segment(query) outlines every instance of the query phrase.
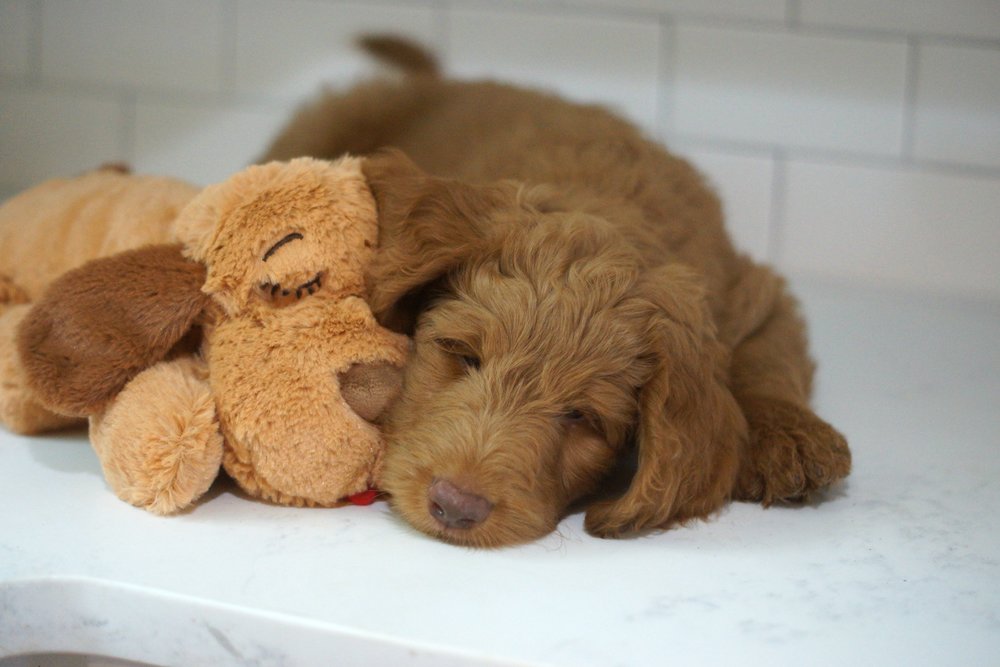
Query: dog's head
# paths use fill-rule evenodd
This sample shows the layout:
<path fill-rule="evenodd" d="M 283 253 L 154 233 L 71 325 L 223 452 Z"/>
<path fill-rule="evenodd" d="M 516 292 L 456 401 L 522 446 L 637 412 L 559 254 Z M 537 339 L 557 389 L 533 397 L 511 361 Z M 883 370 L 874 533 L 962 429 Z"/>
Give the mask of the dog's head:
<path fill-rule="evenodd" d="M 560 204 L 550 191 L 505 183 L 475 186 L 427 176 L 399 152 L 385 152 L 368 159 L 363 167 L 378 204 L 383 247 L 371 269 L 372 307 L 385 322 L 415 335 L 415 352 L 407 369 L 403 397 L 389 414 L 389 446 L 383 483 L 401 514 L 418 529 L 448 541 L 477 546 L 494 546 L 531 540 L 552 530 L 573 503 L 587 501 L 587 530 L 600 536 L 616 536 L 661 526 L 716 509 L 727 497 L 735 472 L 740 413 L 724 384 L 725 352 L 717 342 L 698 277 L 680 265 L 646 266 L 634 246 L 601 216 Z M 627 489 L 616 497 L 599 498 L 615 466 L 637 448 L 638 466 Z"/>

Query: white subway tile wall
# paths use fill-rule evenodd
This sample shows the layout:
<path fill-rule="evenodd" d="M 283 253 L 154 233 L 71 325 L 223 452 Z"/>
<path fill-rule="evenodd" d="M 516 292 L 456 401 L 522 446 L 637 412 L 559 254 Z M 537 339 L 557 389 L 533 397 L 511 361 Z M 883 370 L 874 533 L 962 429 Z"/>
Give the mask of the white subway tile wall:
<path fill-rule="evenodd" d="M 11 76 L 25 76 L 30 68 L 32 29 L 32 12 L 30 0 L 5 0 L 0 5 L 0 75 Z"/>
<path fill-rule="evenodd" d="M 929 45 L 920 48 L 917 67 L 921 75 L 917 89 L 915 113 L 914 154 L 917 158 L 1000 168 L 1000 50 L 939 45 Z"/>
<path fill-rule="evenodd" d="M 1000 228 L 997 217 L 1000 207 L 1000 190 L 995 177 L 964 176 L 920 169 L 872 167 L 802 160 L 789 164 L 783 218 L 792 222 L 785 227 L 778 253 L 780 263 L 794 270 L 813 271 L 878 283 L 906 284 L 933 291 L 955 291 L 981 297 L 996 293 L 997 285 L 983 282 L 983 276 L 995 275 L 1000 257 Z"/>
<path fill-rule="evenodd" d="M 660 64 L 660 25 L 655 21 L 544 13 L 523 14 L 506 11 L 456 10 L 449 17 L 447 61 L 454 75 L 467 78 L 490 77 L 550 89 L 583 102 L 602 102 L 647 128 L 656 127 L 658 106 L 657 99 Z"/>
<path fill-rule="evenodd" d="M 126 110 L 118 97 L 44 89 L 28 90 L 13 88 L 0 91 L 0 181 L 7 190 L 30 185 L 50 177 L 69 175 L 103 163 L 131 158 L 125 148 L 123 137 Z"/>
<path fill-rule="evenodd" d="M 673 131 L 746 143 L 817 148 L 886 155 L 898 154 L 902 146 L 907 45 L 901 40 L 886 42 L 777 32 L 691 27 L 677 29 L 676 45 Z"/>
<path fill-rule="evenodd" d="M 172 174 L 197 183 L 211 183 L 259 158 L 262 152 L 262 139 L 276 134 L 289 115 L 287 110 L 279 106 L 272 108 L 234 102 L 177 101 L 156 99 L 152 96 L 141 96 L 136 106 L 135 119 L 135 136 L 133 168 L 142 172 Z"/>
<path fill-rule="evenodd" d="M 327 81 L 347 82 L 362 73 L 374 73 L 372 65 L 355 46 L 355 37 L 374 31 L 391 32 L 430 44 L 435 43 L 438 18 L 430 3 L 402 6 L 371 3 L 344 4 L 313 0 L 238 0 L 236 7 L 236 59 L 235 82 L 237 91 L 265 95 L 299 98 L 315 92 L 318 82 Z"/>
<path fill-rule="evenodd" d="M 322 86 L 344 87 L 376 70 L 352 48 L 353 37 L 366 31 L 410 35 L 435 49 L 452 75 L 507 79 L 613 107 L 696 162 L 722 197 L 734 238 L 743 250 L 786 269 L 844 279 L 1000 299 L 1000 2 L 994 0 L 405 0 L 1 0 L 0 5 L 0 197 L 47 178 L 75 173 L 106 161 L 127 160 L 140 169 L 206 183 L 222 179 L 260 154 L 293 107 Z"/>
<path fill-rule="evenodd" d="M 687 16 L 763 19 L 775 21 L 785 20 L 787 0 L 520 0 L 523 2 L 541 5 L 548 4 L 558 4 L 584 8 L 604 8 L 614 11 L 635 10 L 665 14 Z"/>
<path fill-rule="evenodd" d="M 800 18 L 803 24 L 830 27 L 840 27 L 863 30 L 875 30 L 900 33 L 1000 39 L 1000 4 L 994 0 L 801 0 Z"/>
<path fill-rule="evenodd" d="M 222 2 L 199 0 L 73 0 L 69 2 L 43 2 L 41 66 L 42 78 L 56 83 L 64 81 L 184 91 L 213 91 L 220 88 L 223 52 L 220 37 L 223 31 Z"/>

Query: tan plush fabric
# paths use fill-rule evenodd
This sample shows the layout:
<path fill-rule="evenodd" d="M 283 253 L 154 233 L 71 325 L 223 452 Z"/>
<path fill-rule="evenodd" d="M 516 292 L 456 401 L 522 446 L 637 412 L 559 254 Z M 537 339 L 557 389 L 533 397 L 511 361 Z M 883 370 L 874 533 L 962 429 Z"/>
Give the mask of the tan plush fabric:
<path fill-rule="evenodd" d="M 172 361 L 159 363 L 138 374 L 124 389 L 108 409 L 90 418 L 90 436 L 109 484 L 121 499 L 159 514 L 165 514 L 187 506 L 208 489 L 216 477 L 222 459 L 223 439 L 218 429 L 213 398 L 207 380 L 208 369 L 202 361 L 190 356 Z"/>
<path fill-rule="evenodd" d="M 116 186 L 124 178 L 144 192 L 149 180 L 101 172 L 26 193 L 9 214 L 36 210 L 53 216 L 35 219 L 36 229 L 18 242 L 42 250 L 43 227 L 51 222 L 50 239 L 64 235 L 98 258 L 60 276 L 53 265 L 24 290 L 14 280 L 26 273 L 13 265 L 12 280 L 0 283 L 0 292 L 22 301 L 37 297 L 35 306 L 12 306 L 20 321 L 7 326 L 14 367 L 4 375 L 21 378 L 22 404 L 30 399 L 55 413 L 90 416 L 91 438 L 110 486 L 122 499 L 160 514 L 182 510 L 206 491 L 222 465 L 253 496 L 293 505 L 332 505 L 378 481 L 383 445 L 381 432 L 375 424 L 398 393 L 409 341 L 378 326 L 366 302 L 365 274 L 379 235 L 374 202 L 357 158 L 331 162 L 307 159 L 251 167 L 195 195 L 179 213 L 173 202 L 156 217 L 149 207 L 157 197 Z M 75 208 L 47 202 L 62 193 L 75 198 L 83 185 L 95 203 L 97 182 L 106 180 L 109 201 L 86 209 L 114 212 L 114 219 L 80 214 L 75 225 L 65 222 Z M 128 228 L 126 208 L 133 203 L 150 228 Z M 24 421 L 0 411 L 8 425 Z M 60 247 L 54 254 L 64 259 L 71 254 Z M 141 248 L 127 249 L 126 236 Z M 49 426 L 34 417 L 38 431 Z M 103 257 L 108 248 L 124 251 Z M 32 198 L 44 205 L 32 210 Z"/>
<path fill-rule="evenodd" d="M 56 414 L 46 409 L 38 400 L 27 384 L 27 380 L 18 356 L 14 342 L 16 328 L 28 312 L 30 305 L 22 304 L 11 306 L 0 314 L 0 422 L 13 432 L 28 435 L 56 429 L 78 423 L 77 419 Z"/>
<path fill-rule="evenodd" d="M 68 271 L 88 261 L 149 243 L 162 243 L 170 239 L 172 223 L 179 211 L 199 190 L 194 186 L 171 178 L 131 175 L 117 168 L 102 168 L 76 177 L 46 181 L 0 204 L 0 364 L 0 422 L 17 433 L 31 434 L 68 426 L 80 420 L 57 415 L 44 408 L 23 383 L 23 373 L 17 362 L 14 335 L 23 313 L 13 314 L 11 307 L 37 300 L 52 281 Z"/>
<path fill-rule="evenodd" d="M 0 207 L 0 272 L 23 290 L 29 299 L 37 299 L 48 285 L 61 274 L 90 260 L 148 244 L 169 242 L 171 225 L 178 213 L 199 190 L 194 186 L 171 178 L 127 174 L 113 169 L 100 169 L 72 178 L 47 181 L 10 199 Z"/>
<path fill-rule="evenodd" d="M 246 170 L 220 186 L 207 188 L 178 219 L 177 231 L 191 257 L 207 265 L 208 273 L 204 288 L 226 313 L 208 329 L 206 353 L 223 432 L 229 444 L 224 460 L 226 470 L 249 492 L 281 503 L 330 505 L 373 484 L 374 462 L 381 459 L 382 442 L 379 430 L 350 409 L 339 391 L 338 374 L 357 364 L 385 362 L 400 368 L 409 342 L 378 327 L 365 301 L 364 271 L 376 245 L 378 232 L 374 201 L 361 172 L 359 159 L 346 158 L 334 170 L 315 160 L 297 160 L 288 165 L 274 163 Z"/>

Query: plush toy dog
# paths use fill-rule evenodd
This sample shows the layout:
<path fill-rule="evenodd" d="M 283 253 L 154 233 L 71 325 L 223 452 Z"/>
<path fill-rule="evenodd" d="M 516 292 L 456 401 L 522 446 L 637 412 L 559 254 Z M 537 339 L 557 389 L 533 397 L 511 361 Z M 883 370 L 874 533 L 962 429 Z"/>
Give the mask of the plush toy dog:
<path fill-rule="evenodd" d="M 409 341 L 378 326 L 365 301 L 364 271 L 377 243 L 377 211 L 356 157 L 331 163 L 308 159 L 251 167 L 201 192 L 182 183 L 103 170 L 66 181 L 50 182 L 16 197 L 0 209 L 0 310 L 0 359 L 0 418 L 13 430 L 30 433 L 65 425 L 69 417 L 90 417 L 90 436 L 110 486 L 122 499 L 160 514 L 184 509 L 209 488 L 221 465 L 249 494 L 283 504 L 329 506 L 369 488 L 378 478 L 383 444 L 376 422 L 398 390 Z"/>

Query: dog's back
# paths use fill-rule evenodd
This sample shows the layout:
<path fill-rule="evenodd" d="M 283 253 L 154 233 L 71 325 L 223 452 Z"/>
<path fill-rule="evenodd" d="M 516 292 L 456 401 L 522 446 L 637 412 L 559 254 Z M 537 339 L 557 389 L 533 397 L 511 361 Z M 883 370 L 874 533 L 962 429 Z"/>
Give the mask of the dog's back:
<path fill-rule="evenodd" d="M 592 211 L 614 223 L 643 252 L 648 252 L 650 264 L 662 263 L 664 249 L 703 272 L 712 292 L 721 293 L 739 263 L 723 227 L 720 202 L 691 165 L 643 137 L 639 130 L 601 107 L 575 104 L 542 92 L 486 81 L 456 81 L 440 78 L 430 56 L 411 45 L 385 38 L 368 38 L 361 43 L 371 53 L 408 73 L 401 81 L 375 81 L 341 93 L 327 93 L 299 112 L 270 148 L 264 159 L 285 159 L 306 154 L 330 159 L 346 153 L 367 154 L 386 145 L 400 148 L 427 172 L 468 182 L 489 182 L 507 178 L 531 186 L 545 183 L 563 200 L 571 199 L 576 207 Z"/>

